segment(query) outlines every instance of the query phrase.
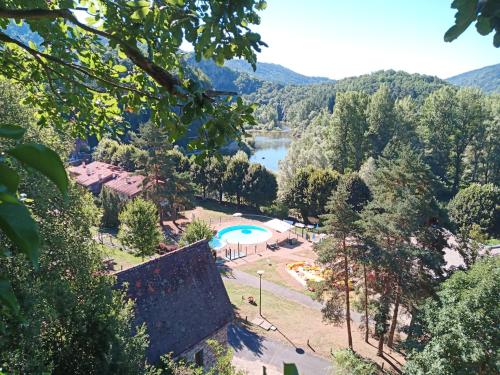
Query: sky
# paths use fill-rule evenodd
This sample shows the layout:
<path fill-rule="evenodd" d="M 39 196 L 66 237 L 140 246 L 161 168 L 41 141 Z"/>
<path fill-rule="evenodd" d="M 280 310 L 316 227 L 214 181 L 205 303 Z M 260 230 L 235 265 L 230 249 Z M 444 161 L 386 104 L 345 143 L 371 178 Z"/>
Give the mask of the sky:
<path fill-rule="evenodd" d="M 482 36 L 476 32 L 474 25 L 452 43 L 445 43 L 442 38 L 447 29 L 453 25 L 455 10 L 450 8 L 452 0 L 268 0 L 267 9 L 261 12 L 261 24 L 252 27 L 269 46 L 258 55 L 258 61 L 280 64 L 302 74 L 312 76 L 323 76 L 335 79 L 364 74 L 383 69 L 403 70 L 412 73 L 423 73 L 444 78 L 489 65 L 500 63 L 500 49 L 492 47 L 493 34 Z"/>

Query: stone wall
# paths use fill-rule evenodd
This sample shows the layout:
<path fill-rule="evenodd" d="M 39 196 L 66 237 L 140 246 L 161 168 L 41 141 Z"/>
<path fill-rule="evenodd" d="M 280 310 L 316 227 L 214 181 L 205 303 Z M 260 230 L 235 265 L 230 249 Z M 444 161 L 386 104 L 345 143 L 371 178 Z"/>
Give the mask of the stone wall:
<path fill-rule="evenodd" d="M 203 350 L 203 366 L 206 371 L 212 367 L 215 363 L 216 358 L 210 347 L 207 343 L 208 340 L 214 340 L 218 342 L 226 349 L 228 345 L 228 337 L 227 333 L 229 324 L 227 324 L 217 331 L 211 336 L 205 339 L 191 348 L 184 352 L 175 359 L 183 358 L 190 363 L 195 363 L 195 356 L 198 351 Z"/>

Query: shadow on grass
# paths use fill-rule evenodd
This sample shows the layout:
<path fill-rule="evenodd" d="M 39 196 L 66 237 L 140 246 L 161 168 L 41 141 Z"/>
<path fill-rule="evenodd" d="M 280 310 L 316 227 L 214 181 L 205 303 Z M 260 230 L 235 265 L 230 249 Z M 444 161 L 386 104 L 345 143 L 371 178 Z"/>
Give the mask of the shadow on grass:
<path fill-rule="evenodd" d="M 296 353 L 301 355 L 305 353 L 304 349 L 301 348 L 296 345 L 295 344 L 292 340 L 285 335 L 277 326 L 264 316 L 261 317 L 264 319 L 275 327 L 276 327 L 276 332 L 277 332 L 288 342 L 295 348 Z"/>
<path fill-rule="evenodd" d="M 249 329 L 250 323 L 246 323 L 245 321 L 238 321 L 240 322 L 231 324 L 228 328 L 228 342 L 235 352 L 237 352 L 245 349 L 245 348 L 249 350 L 259 357 L 263 355 L 262 346 L 263 337 L 253 332 Z"/>
<path fill-rule="evenodd" d="M 222 277 L 224 277 L 230 279 L 234 279 L 236 278 L 233 273 L 233 270 L 225 264 L 217 264 L 217 268 Z"/>

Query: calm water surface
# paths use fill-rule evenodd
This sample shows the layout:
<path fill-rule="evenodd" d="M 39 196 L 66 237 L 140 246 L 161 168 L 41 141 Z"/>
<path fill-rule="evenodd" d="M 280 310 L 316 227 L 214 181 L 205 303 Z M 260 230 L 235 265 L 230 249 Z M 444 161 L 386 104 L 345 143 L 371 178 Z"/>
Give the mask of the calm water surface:
<path fill-rule="evenodd" d="M 259 163 L 265 166 L 269 170 L 273 172 L 277 172 L 279 168 L 279 161 L 284 159 L 290 146 L 292 139 L 290 132 L 266 132 L 260 133 L 254 133 L 255 147 L 255 152 L 250 158 L 250 162 Z"/>

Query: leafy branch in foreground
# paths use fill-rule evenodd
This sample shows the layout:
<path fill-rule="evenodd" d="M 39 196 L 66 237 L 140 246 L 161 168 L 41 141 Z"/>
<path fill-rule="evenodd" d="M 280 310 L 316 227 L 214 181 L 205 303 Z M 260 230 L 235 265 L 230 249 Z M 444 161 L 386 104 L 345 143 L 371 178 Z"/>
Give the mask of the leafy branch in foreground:
<path fill-rule="evenodd" d="M 147 112 L 151 114 L 151 120 L 168 130 L 170 142 L 185 135 L 189 126 L 196 121 L 199 126 L 197 135 L 189 145 L 195 150 L 213 150 L 241 133 L 245 123 L 253 123 L 253 106 L 232 99 L 236 93 L 211 91 L 191 77 L 179 48 L 184 40 L 193 45 L 196 58 L 214 59 L 221 66 L 227 58 L 244 58 L 255 67 L 256 55 L 265 44 L 248 26 L 261 22 L 257 12 L 267 7 L 264 0 L 241 0 L 229 2 L 219 0 L 141 1 L 118 2 L 107 0 L 62 0 L 42 3 L 38 9 L 22 0 L 0 1 L 0 61 L 3 76 L 22 83 L 29 93 L 26 102 L 37 108 L 40 125 L 50 124 L 69 129 L 74 135 L 103 134 L 110 131 L 119 132 L 123 130 L 123 111 L 136 113 Z M 80 14 L 84 14 L 88 17 L 84 21 Z"/>
<path fill-rule="evenodd" d="M 16 161 L 36 170 L 51 180 L 66 197 L 68 185 L 68 179 L 63 165 L 57 153 L 44 145 L 32 143 L 19 143 L 4 150 L 4 144 L 0 149 L 0 231 L 15 245 L 13 248 L 25 254 L 35 267 L 38 263 L 40 242 L 37 225 L 25 203 L 18 192 L 20 177 L 14 166 Z M 4 305 L 10 313 L 17 314 L 20 309 L 9 279 L 0 272 L 0 304 Z M 0 138 L 11 142 L 21 139 L 26 131 L 20 126 L 8 125 L 0 125 Z M 12 256 L 12 250 L 5 248 L 0 248 L 0 256 Z"/>
<path fill-rule="evenodd" d="M 496 48 L 500 47 L 500 3 L 496 0 L 453 0 L 451 7 L 457 10 L 455 17 L 455 24 L 445 33 L 444 38 L 445 42 L 451 42 L 457 38 L 475 21 L 475 25 L 478 33 L 484 36 L 489 34 L 494 31 L 493 43 Z"/>

